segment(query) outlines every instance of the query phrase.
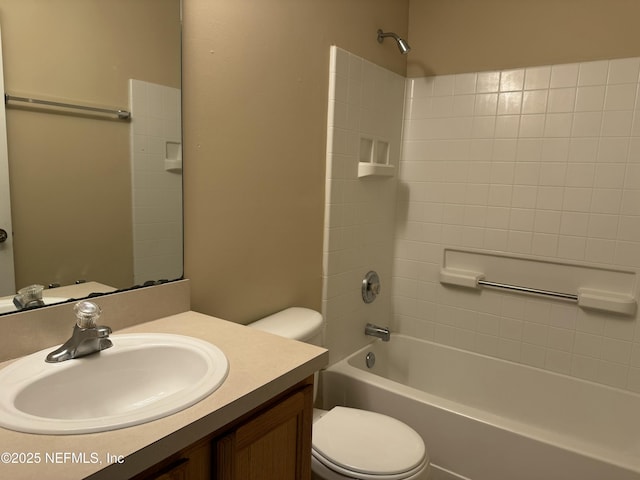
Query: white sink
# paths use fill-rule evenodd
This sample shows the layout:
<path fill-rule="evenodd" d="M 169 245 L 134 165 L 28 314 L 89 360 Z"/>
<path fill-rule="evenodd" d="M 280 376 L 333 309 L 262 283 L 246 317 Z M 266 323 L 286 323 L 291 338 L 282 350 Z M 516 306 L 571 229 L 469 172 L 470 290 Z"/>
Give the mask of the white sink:
<path fill-rule="evenodd" d="M 170 334 L 124 334 L 110 336 L 114 346 L 99 353 L 58 363 L 45 363 L 45 357 L 54 347 L 32 354 L 16 361 L 0 371 L 0 426 L 21 432 L 45 434 L 74 434 L 106 431 L 139 424 L 167 416 L 195 404 L 219 388 L 226 378 L 229 366 L 227 358 L 219 348 L 207 342 L 190 337 Z"/>
<path fill-rule="evenodd" d="M 13 302 L 13 297 L 9 297 L 0 299 L 0 314 L 5 313 L 16 312 L 17 310 Z M 44 305 L 50 305 L 67 301 L 69 299 L 65 297 L 43 297 Z"/>

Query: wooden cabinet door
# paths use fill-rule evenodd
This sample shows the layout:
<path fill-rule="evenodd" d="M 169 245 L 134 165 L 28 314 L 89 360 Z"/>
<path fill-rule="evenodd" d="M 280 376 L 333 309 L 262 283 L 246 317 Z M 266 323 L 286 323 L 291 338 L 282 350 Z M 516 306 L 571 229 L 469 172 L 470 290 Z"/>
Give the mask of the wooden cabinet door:
<path fill-rule="evenodd" d="M 212 470 L 211 459 L 212 454 L 211 439 L 197 443 L 179 453 L 168 458 L 140 474 L 135 476 L 130 480 L 212 480 L 211 474 Z"/>
<path fill-rule="evenodd" d="M 309 480 L 311 475 L 311 439 L 313 387 L 308 385 L 238 427 L 232 432 L 218 440 L 216 447 L 216 460 L 217 480 Z"/>

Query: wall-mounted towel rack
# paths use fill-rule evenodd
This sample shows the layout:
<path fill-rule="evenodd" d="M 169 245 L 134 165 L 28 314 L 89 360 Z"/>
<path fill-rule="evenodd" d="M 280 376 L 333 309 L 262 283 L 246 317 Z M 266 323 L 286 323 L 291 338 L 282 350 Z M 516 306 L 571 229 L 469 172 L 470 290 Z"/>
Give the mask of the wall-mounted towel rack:
<path fill-rule="evenodd" d="M 479 279 L 477 282 L 478 285 L 494 288 L 502 289 L 537 295 L 547 296 L 562 299 L 574 301 L 578 302 L 578 295 L 574 294 L 565 293 L 520 286 L 494 282 Z"/>
<path fill-rule="evenodd" d="M 96 113 L 110 115 L 115 115 L 118 119 L 127 120 L 131 118 L 131 114 L 129 111 L 120 109 L 110 109 L 99 107 L 85 105 L 81 105 L 61 102 L 39 99 L 12 95 L 5 93 L 5 105 L 9 102 L 20 102 L 51 107 L 85 111 L 86 112 Z"/>
<path fill-rule="evenodd" d="M 576 302 L 579 307 L 607 311 L 627 315 L 635 315 L 637 304 L 636 299 L 629 295 L 597 289 L 583 288 L 578 288 L 577 294 L 559 292 L 490 281 L 484 279 L 484 273 L 446 267 L 440 270 L 440 283 L 478 289 L 482 287 L 487 287 L 549 297 Z"/>

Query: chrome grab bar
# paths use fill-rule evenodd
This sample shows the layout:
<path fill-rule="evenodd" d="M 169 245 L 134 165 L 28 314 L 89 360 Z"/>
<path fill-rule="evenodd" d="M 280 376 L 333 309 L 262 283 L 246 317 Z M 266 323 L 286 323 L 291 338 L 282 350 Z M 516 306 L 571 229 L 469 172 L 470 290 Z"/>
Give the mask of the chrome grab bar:
<path fill-rule="evenodd" d="M 493 288 L 503 289 L 533 294 L 547 296 L 578 302 L 578 295 L 552 291 L 519 286 L 483 280 L 478 280 L 476 284 Z"/>

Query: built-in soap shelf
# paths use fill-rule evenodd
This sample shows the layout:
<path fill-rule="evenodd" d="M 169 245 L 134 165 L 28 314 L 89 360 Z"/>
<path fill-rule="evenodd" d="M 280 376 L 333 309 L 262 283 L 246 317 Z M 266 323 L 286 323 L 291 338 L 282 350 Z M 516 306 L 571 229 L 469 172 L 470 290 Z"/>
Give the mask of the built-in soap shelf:
<path fill-rule="evenodd" d="M 445 249 L 442 267 L 440 271 L 440 283 L 473 289 L 490 288 L 575 302 L 581 308 L 605 311 L 623 315 L 633 316 L 636 312 L 637 302 L 634 294 L 636 286 L 636 276 L 635 272 L 556 262 L 513 256 L 507 256 L 491 253 Z"/>
<path fill-rule="evenodd" d="M 166 171 L 176 173 L 182 173 L 182 146 L 180 142 L 165 141 L 165 158 L 164 165 Z"/>
<path fill-rule="evenodd" d="M 395 175 L 395 166 L 389 164 L 389 154 L 390 146 L 388 141 L 382 139 L 362 136 L 360 139 L 358 173 L 358 177 L 377 176 L 389 177 Z"/>

